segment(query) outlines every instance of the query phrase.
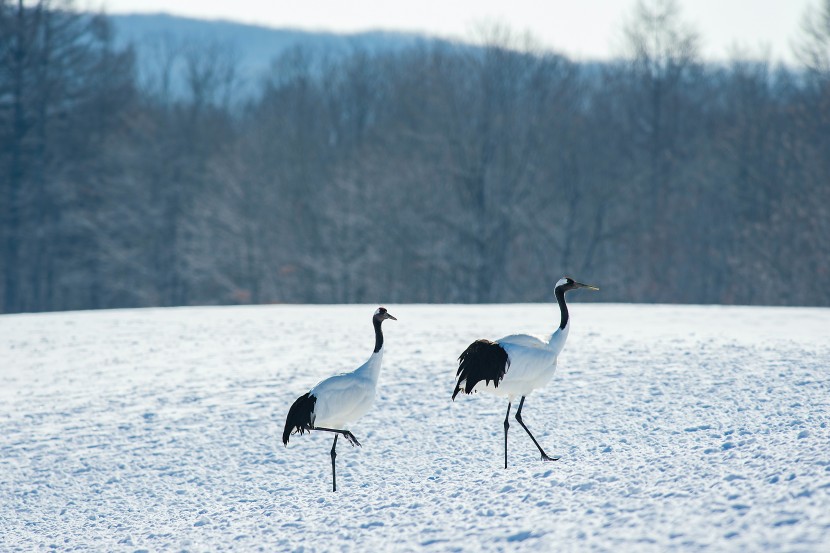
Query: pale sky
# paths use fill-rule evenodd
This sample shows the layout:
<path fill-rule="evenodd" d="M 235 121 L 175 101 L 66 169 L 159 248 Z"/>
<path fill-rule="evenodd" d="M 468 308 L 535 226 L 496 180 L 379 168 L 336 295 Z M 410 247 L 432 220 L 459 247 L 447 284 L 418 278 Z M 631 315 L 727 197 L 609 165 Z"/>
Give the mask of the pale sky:
<path fill-rule="evenodd" d="M 529 31 L 541 44 L 578 60 L 611 58 L 622 53 L 622 27 L 632 13 L 637 0 L 476 0 L 468 1 L 432 0 L 399 1 L 363 0 L 87 0 L 91 6 L 104 6 L 108 13 L 159 12 L 208 19 L 225 19 L 274 27 L 287 27 L 348 33 L 367 30 L 387 30 L 410 31 L 450 38 L 471 39 L 476 26 L 482 23 L 501 22 L 518 31 Z M 818 5 L 820 0 L 680 0 L 683 18 L 701 34 L 702 55 L 709 60 L 726 59 L 736 46 L 753 57 L 760 57 L 767 53 L 775 61 L 793 61 L 792 44 L 797 39 L 803 14 L 808 5 Z"/>

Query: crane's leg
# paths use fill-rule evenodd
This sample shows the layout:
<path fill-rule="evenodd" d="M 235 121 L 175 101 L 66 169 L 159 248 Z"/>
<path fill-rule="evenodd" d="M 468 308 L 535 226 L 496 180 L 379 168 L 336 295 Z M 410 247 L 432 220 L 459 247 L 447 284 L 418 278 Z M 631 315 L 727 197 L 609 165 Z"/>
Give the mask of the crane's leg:
<path fill-rule="evenodd" d="M 509 416 L 511 408 L 511 402 L 509 401 L 506 415 L 504 421 L 504 464 L 505 464 L 504 468 L 507 469 L 507 437 L 509 426 Z"/>
<path fill-rule="evenodd" d="M 525 396 L 522 396 L 515 417 L 518 422 L 525 430 L 531 438 L 533 442 L 541 453 L 542 460 L 547 461 L 555 461 L 559 459 L 558 457 L 549 457 L 544 451 L 523 421 L 521 417 L 521 413 L 525 399 Z"/>
<path fill-rule="evenodd" d="M 334 442 L 331 451 L 332 472 L 333 478 L 333 491 L 337 491 L 336 484 L 336 471 L 335 467 L 336 449 L 337 438 L 342 434 L 349 442 L 353 446 L 360 446 L 361 445 L 350 431 L 346 430 L 342 430 L 319 427 L 314 427 L 314 430 L 318 430 L 330 432 L 335 434 Z"/>
<path fill-rule="evenodd" d="M 355 437 L 350 431 L 346 430 L 342 430 L 334 429 L 319 427 L 314 427 L 314 431 L 315 430 L 325 431 L 343 435 L 349 442 L 352 446 L 356 446 L 360 447 L 361 445 Z"/>
<path fill-rule="evenodd" d="M 331 451 L 332 477 L 333 475 L 333 491 L 335 492 L 337 491 L 336 482 L 336 470 L 335 466 L 336 450 L 336 445 L 339 434 L 335 434 L 333 445 Z"/>

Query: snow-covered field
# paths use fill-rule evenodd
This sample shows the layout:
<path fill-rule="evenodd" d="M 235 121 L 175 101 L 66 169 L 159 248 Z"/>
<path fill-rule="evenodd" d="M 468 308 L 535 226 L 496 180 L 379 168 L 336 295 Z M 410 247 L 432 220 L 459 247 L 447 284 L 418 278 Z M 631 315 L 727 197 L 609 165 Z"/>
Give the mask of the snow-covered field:
<path fill-rule="evenodd" d="M 663 551 L 667 550 L 830 551 L 830 309 L 599 305 L 572 303 L 572 331 L 552 385 L 528 397 L 523 418 L 548 452 L 562 455 L 561 461 L 545 464 L 518 424 L 510 427 L 510 468 L 501 468 L 504 400 L 480 394 L 450 402 L 457 355 L 474 339 L 520 332 L 543 333 L 557 326 L 556 305 L 431 306 L 386 305 L 399 320 L 385 323 L 386 351 L 376 408 L 352 428 L 363 448 L 338 444 L 338 493 L 330 492 L 330 434 L 295 436 L 286 449 L 278 439 L 290 403 L 320 379 L 336 371 L 350 370 L 369 357 L 374 341 L 370 318 L 376 306 L 284 306 L 131 310 L 0 316 L 0 550 L 188 551 L 381 551 L 385 550 L 470 551 Z"/>

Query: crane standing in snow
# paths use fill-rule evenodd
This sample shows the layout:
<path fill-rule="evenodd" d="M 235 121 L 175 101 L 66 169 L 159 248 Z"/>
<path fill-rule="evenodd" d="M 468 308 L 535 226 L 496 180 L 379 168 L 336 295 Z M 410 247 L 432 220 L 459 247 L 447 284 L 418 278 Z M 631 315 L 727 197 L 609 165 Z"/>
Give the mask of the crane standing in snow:
<path fill-rule="evenodd" d="M 342 433 L 352 446 L 361 445 L 347 427 L 368 412 L 373 403 L 382 361 L 384 341 L 381 326 L 385 319 L 397 320 L 383 307 L 379 307 L 374 314 L 372 319 L 375 332 L 375 345 L 373 353 L 365 363 L 352 372 L 335 375 L 320 382 L 307 393 L 301 396 L 292 404 L 286 419 L 283 435 L 283 443 L 287 446 L 291 434 L 314 430 L 331 432 L 335 434 L 331 454 L 333 485 L 333 491 L 337 491 L 335 464 L 337 439 Z"/>
<path fill-rule="evenodd" d="M 599 288 L 577 282 L 567 276 L 556 282 L 555 291 L 561 314 L 560 324 L 547 341 L 525 334 L 507 336 L 494 342 L 484 339 L 473 342 L 459 357 L 458 379 L 452 397 L 453 401 L 459 392 L 470 394 L 479 390 L 507 397 L 509 401 L 504 423 L 504 450 L 505 468 L 507 468 L 507 436 L 512 402 L 517 395 L 521 397 L 515 418 L 528 434 L 540 452 L 543 461 L 556 461 L 559 457 L 549 457 L 523 422 L 521 415 L 526 396 L 536 389 L 545 386 L 552 378 L 556 368 L 557 358 L 564 346 L 570 329 L 569 313 L 565 300 L 565 292 L 580 288 L 595 290 Z"/>

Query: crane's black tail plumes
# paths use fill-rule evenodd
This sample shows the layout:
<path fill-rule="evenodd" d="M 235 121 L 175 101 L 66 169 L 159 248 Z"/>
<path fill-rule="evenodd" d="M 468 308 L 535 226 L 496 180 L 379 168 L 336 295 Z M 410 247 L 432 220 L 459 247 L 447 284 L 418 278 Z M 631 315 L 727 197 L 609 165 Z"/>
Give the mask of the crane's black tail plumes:
<path fill-rule="evenodd" d="M 459 357 L 459 367 L 457 372 L 458 380 L 452 396 L 453 401 L 459 392 L 463 390 L 465 394 L 470 394 L 478 383 L 484 380 L 486 385 L 492 380 L 496 388 L 503 378 L 510 363 L 507 353 L 499 343 L 481 339 L 471 344 Z"/>
<path fill-rule="evenodd" d="M 314 408 L 317 398 L 306 393 L 298 398 L 291 407 L 287 416 L 283 436 L 283 442 L 286 446 L 293 431 L 302 434 L 307 430 L 313 429 L 313 420 L 312 420 Z"/>

